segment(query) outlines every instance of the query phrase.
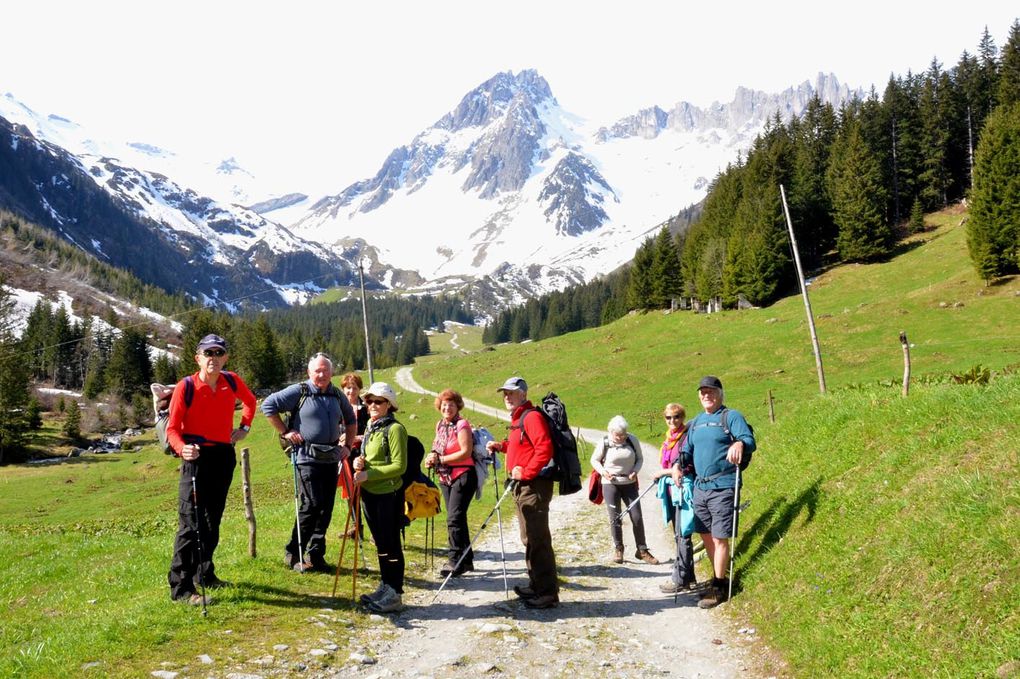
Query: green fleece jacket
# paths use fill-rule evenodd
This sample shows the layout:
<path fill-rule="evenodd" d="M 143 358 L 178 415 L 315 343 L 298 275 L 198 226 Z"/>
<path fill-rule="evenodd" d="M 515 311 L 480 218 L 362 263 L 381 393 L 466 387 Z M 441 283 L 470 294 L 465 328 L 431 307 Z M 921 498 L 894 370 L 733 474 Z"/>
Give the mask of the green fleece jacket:
<path fill-rule="evenodd" d="M 402 484 L 402 475 L 406 469 L 408 456 L 407 447 L 408 434 L 404 426 L 390 414 L 369 423 L 362 444 L 362 453 L 367 464 L 367 479 L 362 485 L 363 490 L 376 495 L 398 491 Z"/>

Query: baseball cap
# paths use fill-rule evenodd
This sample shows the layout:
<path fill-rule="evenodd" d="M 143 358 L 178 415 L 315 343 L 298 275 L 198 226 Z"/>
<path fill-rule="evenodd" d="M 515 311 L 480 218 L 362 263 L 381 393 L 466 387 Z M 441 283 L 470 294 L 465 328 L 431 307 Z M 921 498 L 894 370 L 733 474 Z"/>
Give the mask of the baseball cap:
<path fill-rule="evenodd" d="M 721 390 L 723 387 L 722 383 L 718 377 L 714 376 L 706 376 L 701 379 L 698 387 L 699 389 L 704 388 L 712 388 Z"/>
<path fill-rule="evenodd" d="M 497 391 L 510 391 L 519 390 L 523 392 L 527 392 L 528 388 L 526 381 L 520 377 L 509 377 L 501 387 L 497 388 Z"/>
<path fill-rule="evenodd" d="M 198 344 L 197 349 L 199 352 L 205 349 L 212 348 L 218 348 L 227 351 L 227 345 L 225 339 L 215 334 L 208 334 L 201 339 Z"/>

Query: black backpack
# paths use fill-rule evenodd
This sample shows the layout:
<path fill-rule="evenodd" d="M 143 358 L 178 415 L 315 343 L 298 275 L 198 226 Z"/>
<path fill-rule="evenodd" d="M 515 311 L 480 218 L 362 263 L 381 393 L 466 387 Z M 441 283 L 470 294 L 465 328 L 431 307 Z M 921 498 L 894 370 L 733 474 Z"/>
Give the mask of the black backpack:
<path fill-rule="evenodd" d="M 582 489 L 581 470 L 576 439 L 569 427 L 565 406 L 554 392 L 550 392 L 541 400 L 541 407 L 532 409 L 545 417 L 553 444 L 553 456 L 549 463 L 542 469 L 539 475 L 546 478 L 552 478 L 559 483 L 559 495 L 570 495 Z M 532 410 L 522 413 L 519 424 L 522 440 L 527 436 L 524 426 L 524 419 Z"/>
<path fill-rule="evenodd" d="M 737 440 L 733 435 L 728 426 L 728 418 L 729 408 L 724 408 L 721 417 L 721 425 L 725 433 L 730 438 L 731 443 Z M 745 450 L 740 465 L 740 472 L 746 471 L 752 460 L 753 452 Z M 751 433 L 754 438 L 754 428 L 748 421 L 747 425 Z"/>
<path fill-rule="evenodd" d="M 158 410 L 155 422 L 155 430 L 163 451 L 167 456 L 175 454 L 167 439 L 167 427 L 169 416 L 169 401 L 172 396 L 172 390 L 166 398 L 166 407 Z M 195 388 L 192 375 L 188 375 L 182 380 L 184 391 L 184 404 L 186 409 L 190 407 L 194 397 Z M 237 389 L 236 375 L 227 371 L 220 371 L 222 376 L 236 395 Z"/>

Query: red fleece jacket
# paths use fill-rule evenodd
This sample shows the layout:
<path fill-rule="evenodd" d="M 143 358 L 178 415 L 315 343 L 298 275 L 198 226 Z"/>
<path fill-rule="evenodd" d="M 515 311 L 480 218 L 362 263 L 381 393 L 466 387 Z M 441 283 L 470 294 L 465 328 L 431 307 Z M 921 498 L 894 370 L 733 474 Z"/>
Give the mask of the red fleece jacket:
<path fill-rule="evenodd" d="M 250 426 L 255 414 L 256 398 L 241 378 L 234 373 L 237 386 L 236 394 L 221 373 L 218 378 L 215 391 L 207 384 L 201 380 L 198 371 L 192 375 L 194 387 L 194 394 L 190 408 L 184 404 L 184 381 L 179 382 L 172 395 L 167 426 L 167 439 L 177 456 L 185 444 L 184 434 L 202 437 L 207 444 L 220 443 L 229 444 L 234 427 L 235 400 L 241 400 L 243 406 L 240 424 Z"/>
<path fill-rule="evenodd" d="M 545 417 L 540 413 L 531 411 L 536 410 L 531 401 L 527 401 L 513 411 L 511 418 L 511 430 L 507 440 L 502 442 L 501 450 L 507 454 L 506 466 L 509 471 L 519 465 L 522 469 L 522 481 L 532 481 L 553 457 L 553 444 Z M 526 413 L 523 424 L 524 428 L 521 432 L 521 415 Z"/>

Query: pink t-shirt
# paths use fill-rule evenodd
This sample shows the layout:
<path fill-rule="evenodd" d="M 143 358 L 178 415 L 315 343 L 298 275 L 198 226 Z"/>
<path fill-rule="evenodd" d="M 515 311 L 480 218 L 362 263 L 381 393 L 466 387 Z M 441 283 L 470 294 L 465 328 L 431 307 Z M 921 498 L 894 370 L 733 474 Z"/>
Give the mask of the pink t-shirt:
<path fill-rule="evenodd" d="M 467 419 L 460 417 L 455 423 L 449 424 L 443 419 L 438 420 L 436 427 L 436 435 L 432 449 L 444 455 L 451 455 L 461 450 L 458 438 L 459 433 L 466 428 L 471 433 L 471 425 Z M 456 463 L 440 465 L 439 472 L 441 481 L 448 484 L 462 475 L 475 465 L 473 459 L 469 454 L 467 458 Z M 444 470 L 448 470 L 449 481 L 446 480 L 447 475 Z"/>

